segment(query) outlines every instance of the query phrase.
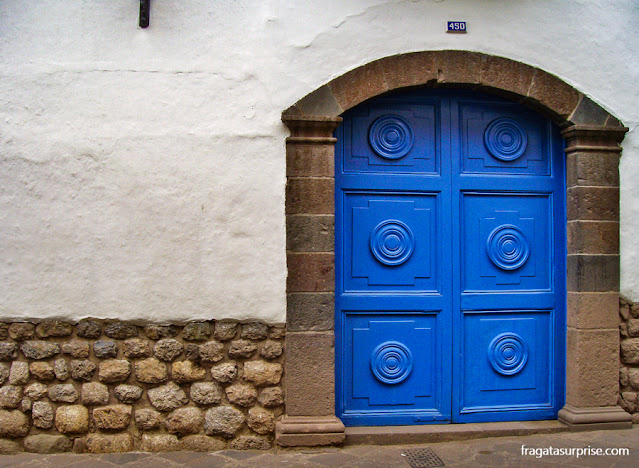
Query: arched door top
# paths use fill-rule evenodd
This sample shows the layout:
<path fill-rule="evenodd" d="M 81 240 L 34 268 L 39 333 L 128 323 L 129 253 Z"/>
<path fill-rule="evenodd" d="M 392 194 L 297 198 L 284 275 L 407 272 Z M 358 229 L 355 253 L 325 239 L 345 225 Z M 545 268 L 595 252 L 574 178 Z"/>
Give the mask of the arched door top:
<path fill-rule="evenodd" d="M 532 108 L 559 124 L 568 125 L 592 125 L 610 127 L 622 127 L 620 121 L 585 95 L 555 76 L 532 66 L 505 58 L 476 52 L 452 50 L 407 53 L 386 57 L 354 69 L 332 80 L 301 99 L 283 113 L 283 120 L 303 116 L 337 117 L 345 111 L 370 98 L 401 88 L 421 86 L 436 87 L 463 87 L 467 89 L 477 89 L 503 96 Z"/>

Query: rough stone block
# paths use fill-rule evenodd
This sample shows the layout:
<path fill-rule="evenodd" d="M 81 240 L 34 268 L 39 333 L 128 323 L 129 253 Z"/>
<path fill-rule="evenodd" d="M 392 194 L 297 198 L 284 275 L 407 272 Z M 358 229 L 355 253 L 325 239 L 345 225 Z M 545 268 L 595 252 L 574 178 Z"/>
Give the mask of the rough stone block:
<path fill-rule="evenodd" d="M 209 409 L 205 415 L 204 430 L 207 435 L 220 435 L 226 438 L 231 438 L 243 427 L 246 418 L 242 412 L 234 408 L 227 406 L 222 406 Z"/>
<path fill-rule="evenodd" d="M 576 186 L 568 188 L 567 193 L 567 214 L 568 220 L 596 220 L 619 221 L 619 188 L 615 187 L 592 187 Z"/>
<path fill-rule="evenodd" d="M 155 344 L 154 349 L 154 353 L 157 358 L 163 361 L 170 362 L 174 360 L 182 354 L 183 350 L 183 345 L 178 341 L 174 339 L 169 338 L 165 338 L 160 340 Z"/>
<path fill-rule="evenodd" d="M 55 385 L 51 385 L 48 390 L 48 396 L 51 401 L 58 402 L 73 403 L 78 399 L 78 395 L 74 385 L 70 384 L 57 384 Z"/>
<path fill-rule="evenodd" d="M 619 295 L 615 292 L 568 292 L 567 305 L 568 303 L 567 319 L 569 327 L 584 329 L 611 329 L 616 327 L 618 323 L 618 301 Z"/>
<path fill-rule="evenodd" d="M 615 221 L 572 221 L 567 223 L 568 253 L 577 254 L 619 254 L 619 223 Z"/>
<path fill-rule="evenodd" d="M 287 177 L 334 177 L 334 163 L 335 155 L 333 143 L 325 144 L 289 144 L 286 149 L 287 167 Z"/>
<path fill-rule="evenodd" d="M 69 342 L 62 345 L 62 353 L 67 354 L 74 358 L 79 359 L 84 359 L 89 357 L 89 353 L 90 349 L 89 342 L 85 341 L 77 340 L 73 340 Z"/>
<path fill-rule="evenodd" d="M 183 329 L 182 336 L 184 340 L 191 341 L 203 341 L 207 340 L 211 333 L 210 326 L 208 322 L 195 322 L 186 324 Z"/>
<path fill-rule="evenodd" d="M 123 353 L 125 357 L 130 358 L 134 358 L 149 357 L 151 354 L 151 350 L 149 342 L 147 340 L 139 338 L 131 338 L 123 342 Z"/>
<path fill-rule="evenodd" d="M 236 383 L 226 388 L 225 391 L 229 402 L 238 406 L 245 407 L 249 407 L 254 405 L 257 398 L 257 391 L 253 386 L 245 384 Z"/>
<path fill-rule="evenodd" d="M 169 338 L 177 336 L 178 332 L 178 328 L 173 325 L 146 325 L 143 330 L 145 335 L 150 339 L 154 340 L 158 340 L 164 338 Z"/>
<path fill-rule="evenodd" d="M 204 379 L 206 375 L 206 370 L 198 364 L 188 361 L 182 361 L 174 362 L 172 366 L 172 379 L 178 383 L 183 383 L 192 382 Z"/>
<path fill-rule="evenodd" d="M 25 396 L 34 400 L 38 400 L 42 398 L 47 395 L 47 389 L 46 385 L 37 382 L 32 384 L 31 384 L 25 388 L 24 393 Z"/>
<path fill-rule="evenodd" d="M 286 337 L 286 347 L 287 351 L 285 369 L 287 377 L 287 396 L 286 400 L 287 414 L 291 416 L 321 416 L 334 414 L 334 337 L 332 333 L 288 333 Z"/>
<path fill-rule="evenodd" d="M 92 320 L 82 320 L 77 324 L 76 331 L 78 337 L 90 339 L 96 339 L 100 337 L 102 333 L 102 326 L 99 322 Z"/>
<path fill-rule="evenodd" d="M 138 381 L 150 384 L 156 384 L 165 381 L 168 376 L 167 365 L 154 358 L 150 358 L 139 361 L 135 363 L 135 374 Z"/>
<path fill-rule="evenodd" d="M 242 435 L 229 442 L 229 448 L 237 450 L 267 450 L 271 448 L 272 444 L 271 440 L 267 437 L 261 436 L 246 436 Z"/>
<path fill-rule="evenodd" d="M 275 385 L 280 382 L 283 370 L 281 364 L 275 363 L 268 363 L 261 361 L 249 361 L 244 364 L 244 370 L 243 379 L 256 385 L 256 386 Z"/>
<path fill-rule="evenodd" d="M 11 338 L 16 341 L 22 341 L 31 339 L 34 335 L 34 331 L 35 327 L 34 324 L 26 322 L 15 322 L 10 324 L 8 328 L 8 333 Z"/>
<path fill-rule="evenodd" d="M 117 343 L 112 340 L 97 340 L 93 345 L 94 353 L 96 357 L 101 359 L 112 358 L 116 358 L 118 350 Z"/>
<path fill-rule="evenodd" d="M 68 406 L 61 406 L 56 409 L 55 425 L 58 431 L 64 434 L 69 433 L 75 434 L 87 432 L 89 425 L 89 414 L 86 407 L 79 405 L 72 405 Z"/>
<path fill-rule="evenodd" d="M 249 408 L 247 420 L 247 425 L 254 431 L 259 434 L 265 435 L 274 432 L 275 428 L 275 416 L 271 412 L 259 407 Z"/>
<path fill-rule="evenodd" d="M 257 346 L 254 342 L 246 340 L 237 340 L 230 343 L 228 349 L 228 354 L 231 359 L 238 359 L 247 358 L 251 357 L 256 350 L 257 350 Z"/>
<path fill-rule="evenodd" d="M 131 373 L 132 367 L 130 362 L 126 360 L 119 360 L 111 359 L 100 362 L 98 376 L 102 382 L 111 383 L 116 383 L 125 381 Z"/>
<path fill-rule="evenodd" d="M 21 386 L 16 386 L 8 385 L 0 388 L 0 407 L 7 409 L 13 409 L 17 408 L 20 404 L 22 397 L 23 390 Z"/>
<path fill-rule="evenodd" d="M 127 404 L 131 404 L 139 400 L 142 396 L 143 392 L 143 388 L 133 385 L 120 384 L 114 388 L 114 393 L 117 399 Z"/>
<path fill-rule="evenodd" d="M 4 410 L 0 410 L 0 437 L 14 438 L 25 437 L 29 431 L 29 422 L 27 417 L 21 412 L 17 410 L 8 411 Z"/>
<path fill-rule="evenodd" d="M 147 395 L 152 406 L 161 411 L 170 411 L 185 405 L 189 400 L 185 393 L 178 385 L 173 382 L 169 382 L 168 384 L 148 390 Z"/>
<path fill-rule="evenodd" d="M 90 381 L 93 377 L 94 374 L 97 367 L 92 361 L 88 360 L 71 360 L 70 365 L 71 375 L 72 379 L 80 381 Z"/>
<path fill-rule="evenodd" d="M 136 337 L 138 334 L 137 326 L 120 322 L 108 323 L 104 329 L 105 335 L 111 338 L 115 339 L 124 340 L 124 339 Z"/>
<path fill-rule="evenodd" d="M 581 330 L 568 328 L 567 339 L 567 377 L 566 403 L 578 407 L 614 406 L 617 402 L 617 397 L 619 386 L 619 367 L 618 360 L 619 338 L 617 330 Z"/>
<path fill-rule="evenodd" d="M 384 79 L 382 68 L 379 61 L 356 68 L 337 78 L 330 82 L 329 85 L 338 104 L 341 109 L 347 110 L 369 98 L 376 96 L 388 91 L 388 87 Z"/>
<path fill-rule="evenodd" d="M 111 453 L 128 452 L 134 450 L 134 442 L 131 434 L 126 433 L 109 435 L 105 434 L 88 434 L 85 439 L 86 451 L 90 453 Z"/>
<path fill-rule="evenodd" d="M 139 409 L 135 411 L 135 422 L 138 429 L 142 431 L 147 430 L 151 430 L 159 428 L 163 423 L 163 418 L 160 412 L 150 409 Z"/>
<path fill-rule="evenodd" d="M 335 275 L 334 254 L 328 253 L 292 253 L 288 252 L 287 257 L 288 276 L 287 279 L 287 290 L 289 293 L 298 292 L 327 292 L 334 291 L 335 287 Z"/>
<path fill-rule="evenodd" d="M 54 370 L 55 378 L 60 381 L 66 381 L 69 377 L 69 371 L 67 363 L 65 359 L 58 359 L 54 361 Z"/>
<path fill-rule="evenodd" d="M 575 152 L 567 154 L 566 166 L 567 174 L 567 187 L 580 186 L 602 186 L 619 187 L 619 153 Z"/>
<path fill-rule="evenodd" d="M 479 84 L 481 73 L 483 55 L 479 53 L 462 51 L 447 50 L 435 52 L 435 64 L 437 67 L 437 79 L 439 83 L 462 84 Z"/>
<path fill-rule="evenodd" d="M 17 352 L 18 348 L 16 344 L 12 343 L 0 342 L 0 361 L 10 361 L 17 358 Z"/>
<path fill-rule="evenodd" d="M 541 107 L 550 109 L 560 117 L 567 118 L 573 113 L 581 97 L 578 92 L 555 76 L 540 70 L 536 70 L 527 96 L 535 103 Z"/>
<path fill-rule="evenodd" d="M 52 405 L 46 402 L 35 401 L 32 405 L 32 418 L 34 426 L 41 429 L 48 429 L 53 427 L 54 420 L 55 414 Z"/>
<path fill-rule="evenodd" d="M 267 340 L 263 345 L 260 351 L 260 355 L 266 359 L 272 360 L 280 357 L 283 353 L 283 346 L 280 342 L 276 341 Z"/>
<path fill-rule="evenodd" d="M 142 434 L 140 449 L 145 452 L 155 452 L 178 451 L 180 448 L 180 444 L 176 435 L 156 435 Z"/>
<path fill-rule="evenodd" d="M 286 231 L 287 250 L 295 252 L 334 252 L 334 215 L 289 215 L 286 219 Z"/>
<path fill-rule="evenodd" d="M 47 320 L 38 324 L 35 329 L 36 333 L 40 338 L 57 337 L 63 337 L 71 335 L 73 331 L 73 326 L 69 323 L 57 320 Z"/>
<path fill-rule="evenodd" d="M 214 339 L 221 341 L 227 341 L 232 339 L 235 337 L 238 327 L 238 322 L 219 321 L 215 324 Z"/>
<path fill-rule="evenodd" d="M 212 437 L 201 434 L 197 434 L 195 435 L 187 435 L 180 440 L 180 450 L 195 452 L 213 452 L 225 449 L 227 444 L 223 440 L 216 437 Z"/>
<path fill-rule="evenodd" d="M 36 379 L 42 381 L 50 381 L 55 379 L 55 373 L 53 367 L 49 363 L 45 362 L 31 362 L 29 365 L 29 370 L 32 376 Z"/>
<path fill-rule="evenodd" d="M 286 187 L 286 214 L 326 214 L 330 215 L 334 214 L 334 178 L 313 178 L 303 177 L 301 178 L 289 178 Z"/>
<path fill-rule="evenodd" d="M 24 439 L 24 447 L 27 452 L 42 453 L 46 454 L 51 453 L 59 453 L 71 451 L 73 445 L 71 441 L 68 437 L 61 435 L 38 434 L 29 436 Z"/>
<path fill-rule="evenodd" d="M 303 98 L 297 103 L 297 107 L 303 115 L 308 115 L 312 116 L 317 115 L 327 115 L 336 116 L 342 113 L 342 110 L 328 85 L 324 85 Z"/>
<path fill-rule="evenodd" d="M 405 87 L 418 86 L 437 81 L 438 76 L 434 52 L 414 52 L 416 53 L 401 54 L 383 58 L 379 60 L 387 87 L 391 90 Z"/>
<path fill-rule="evenodd" d="M 191 385 L 190 394 L 191 399 L 196 403 L 200 405 L 211 405 L 219 403 L 221 400 L 221 394 L 219 386 L 213 382 L 200 382 Z"/>
<path fill-rule="evenodd" d="M 200 432 L 204 419 L 202 413 L 199 409 L 192 407 L 180 408 L 170 413 L 167 417 L 165 423 L 167 431 L 172 434 L 184 435 L 189 434 L 195 434 Z"/>
<path fill-rule="evenodd" d="M 568 291 L 579 292 L 603 292 L 618 291 L 620 278 L 619 263 L 619 255 L 567 255 L 567 287 Z"/>
<path fill-rule="evenodd" d="M 258 322 L 249 322 L 243 324 L 241 333 L 240 337 L 243 339 L 256 340 L 265 340 L 268 336 L 268 325 Z"/>
<path fill-rule="evenodd" d="M 482 56 L 481 73 L 481 77 L 480 81 L 483 86 L 497 90 L 500 94 L 505 91 L 519 96 L 526 97 L 531 84 L 535 70 L 530 66 L 516 61 L 489 55 Z"/>
<path fill-rule="evenodd" d="M 238 372 L 237 365 L 234 363 L 227 362 L 212 367 L 211 372 L 212 378 L 218 382 L 223 383 L 229 383 L 233 381 L 237 376 Z"/>
<path fill-rule="evenodd" d="M 211 363 L 218 362 L 224 358 L 224 346 L 221 342 L 217 341 L 210 341 L 200 345 L 198 351 L 199 356 L 202 362 L 207 363 Z"/>
<path fill-rule="evenodd" d="M 106 385 L 96 382 L 90 382 L 82 385 L 81 392 L 81 399 L 83 404 L 88 406 L 97 405 L 106 405 L 109 400 L 109 393 L 108 388 Z"/>
<path fill-rule="evenodd" d="M 621 345 L 621 361 L 626 364 L 639 364 L 639 338 L 631 338 L 629 339 L 622 340 Z"/>
<path fill-rule="evenodd" d="M 327 293 L 292 293 L 287 295 L 287 326 L 290 331 L 317 331 L 332 330 L 334 327 L 334 304 L 335 302 L 334 293 L 329 292 Z"/>
<path fill-rule="evenodd" d="M 9 383 L 12 385 L 24 385 L 28 383 L 29 377 L 29 366 L 27 362 L 14 361 L 11 365 L 9 377 Z"/>
<path fill-rule="evenodd" d="M 118 404 L 95 408 L 93 411 L 93 419 L 97 428 L 104 430 L 121 430 L 127 428 L 131 420 L 132 410 L 132 406 Z"/>
<path fill-rule="evenodd" d="M 282 389 L 279 387 L 267 387 L 262 390 L 259 395 L 258 400 L 261 406 L 268 407 L 276 407 L 284 404 L 284 395 Z"/>
<path fill-rule="evenodd" d="M 21 350 L 27 359 L 39 360 L 48 358 L 60 353 L 60 347 L 58 343 L 56 343 L 45 341 L 25 341 L 21 346 Z"/>

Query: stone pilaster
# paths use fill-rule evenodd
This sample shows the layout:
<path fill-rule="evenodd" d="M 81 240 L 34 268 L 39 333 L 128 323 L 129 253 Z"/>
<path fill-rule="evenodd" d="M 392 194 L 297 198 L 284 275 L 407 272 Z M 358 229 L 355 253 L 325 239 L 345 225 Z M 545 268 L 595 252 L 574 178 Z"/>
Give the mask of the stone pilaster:
<path fill-rule="evenodd" d="M 567 305 L 567 374 L 566 405 L 559 413 L 559 419 L 575 430 L 597 427 L 627 427 L 631 425 L 630 415 L 617 405 L 619 386 L 619 340 L 618 323 L 619 279 L 619 184 L 618 163 L 621 150 L 619 144 L 628 128 L 581 125 L 573 125 L 564 129 L 562 133 L 566 140 L 567 172 L 567 232 L 568 236 L 567 277 L 568 300 Z"/>
<path fill-rule="evenodd" d="M 283 446 L 340 444 L 344 441 L 344 426 L 335 415 L 334 374 L 334 337 L 333 330 L 334 296 L 334 148 L 336 140 L 332 134 L 342 118 L 337 117 L 310 117 L 288 116 L 283 120 L 292 132 L 286 142 L 287 164 L 286 214 L 287 242 L 287 323 L 285 379 L 291 386 L 287 391 L 286 415 L 278 422 L 276 429 L 276 442 Z"/>

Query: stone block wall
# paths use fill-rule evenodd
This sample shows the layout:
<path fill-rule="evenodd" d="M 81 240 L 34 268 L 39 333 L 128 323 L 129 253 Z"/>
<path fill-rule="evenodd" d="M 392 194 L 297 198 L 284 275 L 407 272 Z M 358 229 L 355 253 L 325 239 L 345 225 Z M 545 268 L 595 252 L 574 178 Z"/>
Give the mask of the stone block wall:
<path fill-rule="evenodd" d="M 176 450 L 207 451 L 225 449 L 267 449 L 272 446 L 276 418 L 284 412 L 284 395 L 282 385 L 285 328 L 256 322 L 240 323 L 227 321 L 195 322 L 184 325 L 153 325 L 139 326 L 131 323 L 88 320 L 73 323 L 51 320 L 38 323 L 17 322 L 0 324 L 0 453 L 14 453 L 22 450 L 47 453 L 73 450 L 77 452 L 170 451 Z"/>
<path fill-rule="evenodd" d="M 638 397 L 639 387 L 639 303 L 632 303 L 620 298 L 620 340 L 621 344 L 620 361 L 620 378 L 619 405 L 626 411 L 632 415 L 632 419 L 635 424 L 639 423 L 639 401 Z"/>

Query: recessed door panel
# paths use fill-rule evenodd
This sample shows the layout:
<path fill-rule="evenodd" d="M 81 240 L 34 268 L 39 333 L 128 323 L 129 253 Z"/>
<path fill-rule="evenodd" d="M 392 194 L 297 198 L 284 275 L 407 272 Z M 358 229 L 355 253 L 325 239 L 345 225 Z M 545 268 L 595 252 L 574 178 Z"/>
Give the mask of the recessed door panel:
<path fill-rule="evenodd" d="M 381 192 L 375 193 L 345 192 L 344 207 L 344 222 L 350 235 L 344 238 L 346 251 L 351 253 L 344 257 L 344 291 L 404 291 L 408 292 L 427 291 L 436 292 L 438 283 L 437 232 L 437 194 L 401 193 L 389 194 Z"/>

